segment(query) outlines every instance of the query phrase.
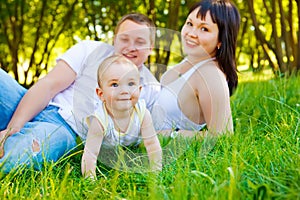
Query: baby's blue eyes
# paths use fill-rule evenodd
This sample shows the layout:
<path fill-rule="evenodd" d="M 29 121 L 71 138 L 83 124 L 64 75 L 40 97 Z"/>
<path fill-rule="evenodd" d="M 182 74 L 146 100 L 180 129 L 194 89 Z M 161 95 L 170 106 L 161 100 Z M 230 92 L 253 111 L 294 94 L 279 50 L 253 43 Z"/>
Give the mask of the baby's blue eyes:
<path fill-rule="evenodd" d="M 120 85 L 117 83 L 113 83 L 109 86 L 113 87 L 117 87 Z M 135 82 L 130 82 L 129 81 L 128 86 L 135 86 L 136 85 Z"/>
<path fill-rule="evenodd" d="M 135 84 L 134 82 L 131 82 L 127 85 L 132 86 L 136 85 Z"/>

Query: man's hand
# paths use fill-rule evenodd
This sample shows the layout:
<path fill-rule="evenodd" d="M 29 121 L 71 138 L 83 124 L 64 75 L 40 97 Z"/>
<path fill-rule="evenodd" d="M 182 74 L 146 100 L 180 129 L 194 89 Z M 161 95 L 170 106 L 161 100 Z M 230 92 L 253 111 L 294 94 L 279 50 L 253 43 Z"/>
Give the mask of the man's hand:
<path fill-rule="evenodd" d="M 0 157 L 1 159 L 4 155 L 4 144 L 7 138 L 11 135 L 19 131 L 19 129 L 13 128 L 7 128 L 9 129 L 2 130 L 0 133 Z"/>

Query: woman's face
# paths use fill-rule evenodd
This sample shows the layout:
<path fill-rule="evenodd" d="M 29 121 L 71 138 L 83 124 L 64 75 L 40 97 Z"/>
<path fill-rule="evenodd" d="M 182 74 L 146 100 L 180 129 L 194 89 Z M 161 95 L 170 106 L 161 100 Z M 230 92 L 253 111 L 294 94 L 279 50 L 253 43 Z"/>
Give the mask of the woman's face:
<path fill-rule="evenodd" d="M 206 13 L 205 20 L 201 20 L 201 18 L 196 18 L 199 8 L 191 12 L 186 21 L 181 31 L 181 34 L 184 51 L 188 58 L 195 61 L 199 61 L 205 59 L 209 57 L 214 57 L 216 54 L 217 48 L 221 46 L 221 44 L 218 39 L 219 30 L 217 24 L 213 22 L 209 11 Z"/>

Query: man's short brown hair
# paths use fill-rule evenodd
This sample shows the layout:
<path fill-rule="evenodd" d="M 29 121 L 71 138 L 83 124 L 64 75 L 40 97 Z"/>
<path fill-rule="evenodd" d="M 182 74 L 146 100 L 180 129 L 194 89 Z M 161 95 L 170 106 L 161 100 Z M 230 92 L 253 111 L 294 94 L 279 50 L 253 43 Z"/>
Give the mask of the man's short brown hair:
<path fill-rule="evenodd" d="M 143 14 L 139 13 L 131 13 L 126 15 L 125 15 L 121 18 L 117 24 L 116 28 L 115 29 L 114 34 L 117 35 L 119 28 L 124 21 L 129 20 L 134 22 L 138 24 L 144 25 L 144 24 L 148 26 L 150 31 L 150 40 L 152 45 L 154 45 L 156 32 L 156 27 L 153 21 Z"/>

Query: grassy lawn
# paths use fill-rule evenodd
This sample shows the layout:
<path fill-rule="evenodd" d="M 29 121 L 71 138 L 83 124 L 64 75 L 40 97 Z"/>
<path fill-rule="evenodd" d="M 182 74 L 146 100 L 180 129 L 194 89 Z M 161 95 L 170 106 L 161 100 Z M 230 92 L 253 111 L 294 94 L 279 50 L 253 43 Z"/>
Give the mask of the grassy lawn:
<path fill-rule="evenodd" d="M 86 180 L 81 177 L 80 166 L 81 152 L 73 154 L 55 164 L 47 164 L 44 170 L 37 172 L 29 169 L 11 173 L 0 178 L 0 199 L 7 199 L 297 199 L 300 199 L 300 76 L 294 76 L 288 79 L 273 79 L 270 73 L 262 75 L 253 75 L 247 72 L 240 73 L 241 80 L 238 88 L 232 99 L 232 107 L 235 126 L 235 135 L 223 136 L 211 144 L 208 150 L 205 141 L 197 140 L 191 140 L 188 144 L 175 159 L 166 161 L 162 172 L 157 174 L 147 172 L 141 173 L 135 173 L 117 170 L 100 165 L 101 171 L 96 182 Z"/>

